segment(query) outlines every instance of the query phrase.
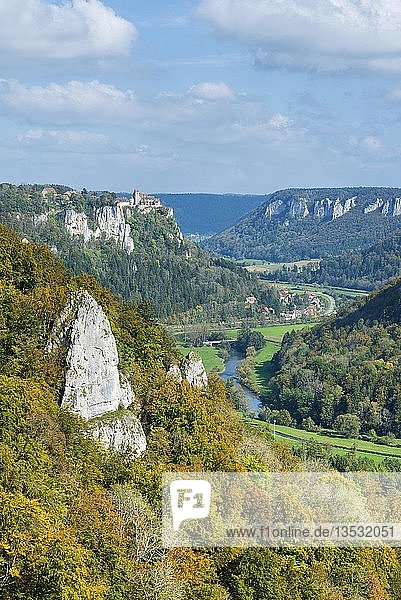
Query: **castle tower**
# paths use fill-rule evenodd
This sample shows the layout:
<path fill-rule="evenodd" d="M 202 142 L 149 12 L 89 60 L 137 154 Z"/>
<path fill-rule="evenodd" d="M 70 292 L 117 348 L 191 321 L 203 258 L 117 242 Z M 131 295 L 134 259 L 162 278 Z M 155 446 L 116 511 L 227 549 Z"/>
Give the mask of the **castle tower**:
<path fill-rule="evenodd" d="M 134 189 L 132 196 L 133 204 L 133 206 L 138 206 L 140 205 L 142 200 L 142 196 L 139 190 Z"/>

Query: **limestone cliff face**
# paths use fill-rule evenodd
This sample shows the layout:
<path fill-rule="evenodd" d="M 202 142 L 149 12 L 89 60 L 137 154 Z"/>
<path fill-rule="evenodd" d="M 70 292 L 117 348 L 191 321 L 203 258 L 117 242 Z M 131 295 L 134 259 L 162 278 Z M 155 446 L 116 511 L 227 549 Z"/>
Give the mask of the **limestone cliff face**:
<path fill-rule="evenodd" d="M 130 254 L 134 248 L 134 243 L 131 234 L 131 229 L 130 224 L 126 223 L 123 209 L 118 206 L 104 206 L 95 210 L 95 218 L 99 231 L 105 235 L 106 239 L 113 239 L 116 243 L 120 244 L 125 251 Z"/>
<path fill-rule="evenodd" d="M 140 455 L 146 450 L 146 439 L 139 419 L 130 410 L 123 413 L 115 415 L 106 415 L 104 418 L 96 419 L 89 424 L 92 437 L 100 442 L 107 448 L 112 448 L 117 451 L 133 457 Z"/>
<path fill-rule="evenodd" d="M 67 231 L 71 236 L 82 236 L 84 239 L 85 244 L 95 236 L 95 232 L 90 229 L 88 223 L 88 219 L 85 213 L 79 213 L 73 209 L 66 209 L 64 217 L 64 224 Z"/>
<path fill-rule="evenodd" d="M 205 390 L 208 385 L 208 380 L 205 368 L 201 359 L 196 353 L 190 352 L 186 359 L 182 362 L 181 368 L 177 365 L 171 365 L 166 376 L 173 378 L 180 383 L 185 379 L 191 386 L 200 388 L 201 390 Z"/>
<path fill-rule="evenodd" d="M 401 198 L 397 197 L 385 200 L 381 198 L 377 198 L 376 201 L 369 203 L 364 209 L 364 214 L 375 212 L 388 216 L 393 216 L 393 217 L 401 215 Z"/>
<path fill-rule="evenodd" d="M 201 389 L 206 389 L 208 384 L 208 380 L 206 372 L 202 361 L 194 352 L 190 352 L 183 364 L 182 370 L 183 378 L 188 381 L 190 385 L 197 387 Z"/>
<path fill-rule="evenodd" d="M 378 197 L 373 201 L 365 201 L 357 195 L 346 197 L 323 197 L 309 202 L 304 196 L 293 193 L 288 196 L 283 198 L 277 197 L 277 194 L 273 194 L 271 199 L 264 208 L 264 218 L 271 219 L 275 217 L 297 219 L 303 219 L 309 216 L 326 221 L 332 221 L 340 218 L 352 210 L 357 206 L 358 202 L 362 202 L 363 213 L 366 214 L 376 212 L 383 215 L 393 217 L 401 216 L 401 197 L 394 196 L 385 200 L 382 198 Z"/>
<path fill-rule="evenodd" d="M 104 206 L 99 208 L 95 208 L 93 217 L 97 226 L 96 229 L 91 229 L 88 223 L 88 218 L 86 214 L 78 212 L 73 209 L 66 209 L 64 216 L 64 224 L 69 234 L 73 236 L 79 236 L 83 237 L 85 244 L 92 239 L 98 239 L 103 235 L 108 240 L 113 240 L 125 250 L 129 254 L 134 250 L 134 243 L 132 238 L 130 225 L 126 222 L 123 208 L 116 206 Z"/>
<path fill-rule="evenodd" d="M 300 195 L 292 197 L 287 200 L 273 198 L 270 203 L 266 206 L 265 215 L 268 219 L 276 216 L 289 217 L 295 219 L 303 219 L 311 215 L 317 218 L 330 221 L 339 218 L 351 210 L 355 206 L 356 200 L 356 196 L 341 200 L 338 198 L 334 199 L 324 198 L 316 200 L 312 203 L 308 202 L 306 198 Z"/>
<path fill-rule="evenodd" d="M 116 343 L 109 321 L 103 310 L 90 294 L 85 291 L 80 291 L 72 294 L 71 300 L 56 323 L 47 348 L 49 352 L 63 344 L 67 348 L 65 385 L 61 405 L 87 420 L 130 407 L 136 398 L 128 381 L 119 373 L 118 366 L 119 361 Z M 124 427 L 118 423 L 118 417 L 111 421 L 106 426 L 95 429 L 97 438 L 118 449 L 124 444 L 140 449 L 144 447 L 144 435 L 139 419 L 131 413 L 124 418 Z"/>

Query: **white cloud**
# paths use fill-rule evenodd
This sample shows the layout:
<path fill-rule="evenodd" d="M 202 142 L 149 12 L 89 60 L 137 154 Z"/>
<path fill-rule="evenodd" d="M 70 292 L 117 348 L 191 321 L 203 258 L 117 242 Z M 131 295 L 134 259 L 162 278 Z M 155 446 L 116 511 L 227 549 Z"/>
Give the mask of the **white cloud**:
<path fill-rule="evenodd" d="M 197 85 L 192 86 L 189 90 L 190 94 L 198 98 L 205 100 L 229 100 L 234 98 L 234 94 L 228 85 L 223 82 L 215 83 L 208 82 L 204 82 Z"/>
<path fill-rule="evenodd" d="M 19 136 L 19 141 L 24 142 L 34 141 L 48 139 L 54 140 L 56 143 L 65 144 L 94 144 L 105 143 L 109 140 L 106 135 L 84 131 L 66 130 L 53 130 L 33 129 L 26 132 L 26 133 Z"/>
<path fill-rule="evenodd" d="M 282 67 L 303 68 L 332 71 L 353 68 L 360 68 L 384 71 L 401 71 L 401 4 L 392 0 L 202 0 L 197 10 L 199 16 L 210 23 L 218 32 L 251 44 L 257 51 L 256 63 L 261 68 Z"/>
<path fill-rule="evenodd" d="M 275 113 L 271 118 L 269 122 L 269 124 L 272 128 L 277 129 L 281 129 L 289 127 L 291 124 L 291 120 L 286 116 L 280 113 Z"/>
<path fill-rule="evenodd" d="M 68 0 L 61 4 L 51 3 L 44 0 L 0 0 L 0 52 L 3 56 L 27 57 L 43 57 L 47 59 L 72 59 L 80 57 L 96 57 L 113 56 L 127 53 L 138 34 L 133 24 L 120 17 L 111 9 L 98 0 Z"/>
<path fill-rule="evenodd" d="M 380 139 L 375 136 L 367 136 L 363 139 L 363 143 L 367 151 L 373 154 L 381 154 L 383 151 L 383 145 Z"/>
<path fill-rule="evenodd" d="M 204 83 L 193 86 L 180 94 L 168 92 L 161 93 L 154 96 L 137 95 L 133 90 L 123 90 L 111 85 L 95 81 L 90 82 L 72 81 L 62 85 L 53 83 L 46 86 L 27 86 L 16 80 L 4 80 L 0 81 L 0 110 L 19 124 L 23 118 L 31 128 L 21 139 L 25 143 L 51 144 L 95 143 L 102 140 L 92 140 L 86 132 L 88 128 L 107 132 L 109 137 L 113 138 L 112 132 L 118 128 L 118 139 L 131 135 L 139 149 L 138 154 L 147 154 L 148 136 L 194 144 L 226 145 L 238 142 L 245 144 L 287 143 L 305 135 L 286 114 L 267 110 L 263 102 L 256 101 L 244 94 L 235 92 L 224 83 Z M 81 127 L 83 139 L 78 139 Z"/>
<path fill-rule="evenodd" d="M 38 86 L 28 87 L 15 80 L 4 80 L 0 81 L 0 106 L 18 114 L 23 115 L 33 122 L 40 121 L 45 118 L 49 120 L 62 118 L 68 120 L 79 117 L 94 120 L 101 120 L 108 116 L 120 115 L 121 117 L 134 116 L 139 109 L 135 94 L 132 90 L 122 91 L 114 86 L 95 81 L 89 82 L 71 81 L 64 85 L 53 83 L 46 87 Z"/>
<path fill-rule="evenodd" d="M 375 157 L 378 158 L 391 157 L 394 153 L 394 149 L 387 149 L 384 145 L 383 141 L 378 137 L 374 135 L 367 135 L 363 136 L 353 135 L 348 139 L 348 144 L 352 151 L 355 155 Z"/>

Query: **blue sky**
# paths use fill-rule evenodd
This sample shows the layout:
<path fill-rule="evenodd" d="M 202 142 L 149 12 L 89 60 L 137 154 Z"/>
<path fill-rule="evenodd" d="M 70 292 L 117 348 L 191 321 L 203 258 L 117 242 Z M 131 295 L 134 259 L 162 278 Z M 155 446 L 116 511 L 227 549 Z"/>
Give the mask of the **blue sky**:
<path fill-rule="evenodd" d="M 401 148 L 401 6 L 392 0 L 168 0 L 76 0 L 61 2 L 42 0 L 0 0 L 0 140 L 1 180 L 16 182 L 56 182 L 93 189 L 129 190 L 134 187 L 153 192 L 209 192 L 268 193 L 279 188 L 358 185 L 401 186 L 400 170 Z"/>

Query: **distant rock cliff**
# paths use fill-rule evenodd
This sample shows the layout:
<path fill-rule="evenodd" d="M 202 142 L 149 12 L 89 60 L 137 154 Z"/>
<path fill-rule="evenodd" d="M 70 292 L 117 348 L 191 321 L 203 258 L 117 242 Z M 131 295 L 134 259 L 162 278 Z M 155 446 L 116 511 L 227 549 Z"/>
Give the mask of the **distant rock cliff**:
<path fill-rule="evenodd" d="M 119 373 L 118 366 L 119 361 L 116 343 L 109 321 L 103 310 L 90 294 L 84 291 L 73 293 L 69 303 L 54 326 L 53 332 L 47 348 L 49 352 L 63 344 L 67 348 L 65 386 L 61 406 L 79 415 L 87 420 L 106 416 L 121 409 L 126 409 L 134 403 L 135 396 L 127 379 Z M 132 454 L 139 454 L 146 448 L 146 441 L 139 419 L 133 412 L 127 411 L 121 421 L 117 413 L 112 419 L 108 418 L 103 422 L 98 420 L 93 428 L 94 436 L 107 446 L 111 446 L 118 450 L 130 448 Z"/>
<path fill-rule="evenodd" d="M 266 204 L 264 216 L 270 219 L 277 216 L 295 219 L 303 219 L 309 216 L 315 217 L 319 219 L 331 221 L 341 217 L 350 211 L 356 204 L 357 196 L 348 197 L 340 199 L 340 197 L 335 198 L 325 197 L 311 201 L 308 201 L 303 195 L 295 193 L 286 198 L 276 198 L 274 194 L 272 198 Z"/>
<path fill-rule="evenodd" d="M 98 239 L 103 235 L 106 240 L 112 240 L 119 245 L 129 254 L 134 250 L 134 242 L 131 236 L 131 226 L 125 221 L 124 209 L 118 206 L 104 206 L 99 208 L 95 208 L 93 217 L 97 226 L 96 229 L 91 229 L 88 223 L 88 218 L 85 213 L 80 213 L 73 209 L 66 209 L 64 217 L 64 225 L 69 234 L 73 236 L 82 236 L 85 243 L 93 239 Z"/>
<path fill-rule="evenodd" d="M 233 226 L 205 241 L 204 246 L 214 253 L 239 259 L 250 258 L 281 262 L 312 258 L 322 258 L 341 254 L 348 251 L 358 250 L 384 240 L 391 234 L 401 232 L 401 188 L 318 188 L 314 189 L 288 189 L 271 193 L 260 206 Z"/>

